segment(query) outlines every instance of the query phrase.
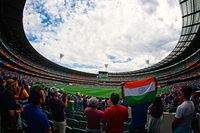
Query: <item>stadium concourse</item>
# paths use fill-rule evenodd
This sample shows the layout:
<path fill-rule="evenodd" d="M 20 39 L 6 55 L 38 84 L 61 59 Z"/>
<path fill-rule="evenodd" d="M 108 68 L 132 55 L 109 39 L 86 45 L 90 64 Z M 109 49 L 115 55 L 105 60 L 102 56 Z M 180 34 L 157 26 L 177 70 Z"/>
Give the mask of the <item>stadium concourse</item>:
<path fill-rule="evenodd" d="M 120 73 L 112 73 L 108 72 L 106 77 L 99 78 L 98 75 L 74 70 L 60 66 L 50 61 L 38 53 L 29 43 L 24 33 L 22 19 L 25 0 L 0 0 L 0 55 L 0 72 L 1 94 L 0 99 L 1 121 L 1 133 L 11 133 L 20 132 L 20 128 L 24 132 L 31 132 L 31 128 L 38 125 L 42 126 L 44 124 L 38 124 L 34 125 L 30 122 L 33 118 L 27 111 L 32 111 L 30 106 L 24 110 L 24 108 L 28 103 L 35 104 L 40 107 L 38 110 L 44 119 L 42 119 L 46 125 L 46 132 L 55 132 L 57 119 L 55 118 L 66 120 L 66 132 L 76 132 L 74 133 L 84 132 L 89 129 L 87 123 L 88 119 L 84 113 L 84 109 L 94 102 L 90 101 L 91 96 L 84 95 L 78 92 L 73 94 L 66 94 L 66 92 L 55 89 L 50 89 L 44 86 L 36 87 L 39 91 L 33 91 L 37 89 L 32 89 L 36 83 L 57 84 L 62 85 L 85 86 L 89 87 L 93 86 L 97 86 L 101 88 L 108 87 L 120 88 L 122 82 L 141 80 L 148 77 L 155 77 L 160 88 L 166 87 L 170 88 L 170 92 L 167 92 L 160 95 L 162 102 L 163 109 L 159 109 L 161 115 L 158 116 L 151 112 L 149 118 L 158 117 L 161 122 L 160 124 L 162 133 L 170 133 L 172 130 L 179 133 L 177 121 L 179 120 L 179 124 L 184 121 L 187 120 L 180 117 L 180 106 L 185 106 L 186 102 L 192 106 L 189 111 L 194 113 L 191 124 L 186 122 L 184 133 L 191 133 L 186 129 L 192 129 L 195 133 L 199 133 L 199 99 L 200 77 L 200 0 L 179 0 L 182 13 L 182 31 L 178 43 L 174 49 L 166 58 L 154 65 L 140 70 Z M 124 124 L 124 132 L 127 132 L 140 129 L 135 128 L 133 124 L 137 107 L 133 107 L 127 106 L 123 99 L 120 99 L 118 104 L 126 107 L 130 110 L 134 110 Z M 112 106 L 112 100 L 99 96 L 95 102 L 96 108 L 103 111 Z M 52 109 L 48 101 L 55 98 L 60 103 L 58 109 L 60 107 L 64 107 L 64 111 L 58 114 L 65 114 L 60 116 L 55 115 L 56 109 Z M 146 118 L 147 114 L 144 114 L 141 119 L 145 122 L 146 129 L 150 132 L 151 124 L 146 124 L 147 122 Z M 189 90 L 192 89 L 192 96 L 188 99 L 189 92 L 184 90 Z M 190 89 L 183 89 L 182 86 L 186 86 Z M 42 99 L 44 95 L 41 94 L 45 94 L 46 98 Z M 104 126 L 101 127 L 105 132 Z M 39 93 L 39 102 L 37 97 Z M 195 111 L 192 110 L 194 105 Z M 184 96 L 187 101 L 184 101 Z M 154 104 L 156 109 L 156 103 Z M 176 111 L 176 116 L 174 116 Z M 136 123 L 140 121 L 139 119 Z"/>

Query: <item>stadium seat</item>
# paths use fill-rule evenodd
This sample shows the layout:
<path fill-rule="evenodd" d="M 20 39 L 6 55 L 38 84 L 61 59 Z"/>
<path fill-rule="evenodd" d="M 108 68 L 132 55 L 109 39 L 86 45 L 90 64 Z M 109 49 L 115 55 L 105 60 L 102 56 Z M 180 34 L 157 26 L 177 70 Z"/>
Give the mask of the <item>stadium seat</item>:
<path fill-rule="evenodd" d="M 70 126 L 66 126 L 66 133 L 71 133 L 72 128 Z"/>
<path fill-rule="evenodd" d="M 85 133 L 86 131 L 86 130 L 79 128 L 72 128 L 70 131 L 70 133 Z"/>
<path fill-rule="evenodd" d="M 74 117 L 73 118 L 80 121 L 81 120 L 85 121 L 86 120 L 84 116 L 82 115 L 74 114 Z"/>
<path fill-rule="evenodd" d="M 52 120 L 48 120 L 49 122 L 50 127 L 51 125 L 51 129 L 53 129 L 53 121 Z"/>
<path fill-rule="evenodd" d="M 68 120 L 67 118 L 67 126 L 69 126 L 73 128 L 79 128 L 79 121 L 78 120 L 69 118 Z"/>
<path fill-rule="evenodd" d="M 22 124 L 22 130 L 26 133 L 28 129 L 28 127 L 25 121 L 23 121 Z"/>
<path fill-rule="evenodd" d="M 129 123 L 125 122 L 124 123 L 124 131 L 128 131 L 130 126 Z"/>
<path fill-rule="evenodd" d="M 86 129 L 86 121 L 79 121 L 79 125 L 81 129 Z"/>
<path fill-rule="evenodd" d="M 84 112 L 80 111 L 75 111 L 74 114 L 83 115 L 84 115 Z"/>

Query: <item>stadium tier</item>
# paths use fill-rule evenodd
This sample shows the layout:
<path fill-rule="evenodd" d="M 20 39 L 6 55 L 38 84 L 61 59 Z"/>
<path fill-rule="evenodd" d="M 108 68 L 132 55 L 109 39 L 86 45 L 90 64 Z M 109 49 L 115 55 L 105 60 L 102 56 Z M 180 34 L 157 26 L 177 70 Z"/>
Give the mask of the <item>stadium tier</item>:
<path fill-rule="evenodd" d="M 160 85 L 163 86 L 182 83 L 193 84 L 194 81 L 199 86 L 200 72 L 200 27 L 200 0 L 179 0 L 180 5 L 182 13 L 182 31 L 178 43 L 174 49 L 166 58 L 154 65 L 146 68 L 134 71 L 115 73 L 108 73 L 106 77 L 102 78 L 98 77 L 98 74 L 92 74 L 74 70 L 61 66 L 50 61 L 38 53 L 30 44 L 25 35 L 22 21 L 23 11 L 26 0 L 1 0 L 0 4 L 1 8 L 0 13 L 0 58 L 0 70 L 5 71 L 11 75 L 17 76 L 19 78 L 25 78 L 33 80 L 35 82 L 39 80 L 44 82 L 63 83 L 70 83 L 78 85 L 89 85 L 112 86 L 120 86 L 121 82 L 131 81 L 153 76 L 157 78 Z"/>

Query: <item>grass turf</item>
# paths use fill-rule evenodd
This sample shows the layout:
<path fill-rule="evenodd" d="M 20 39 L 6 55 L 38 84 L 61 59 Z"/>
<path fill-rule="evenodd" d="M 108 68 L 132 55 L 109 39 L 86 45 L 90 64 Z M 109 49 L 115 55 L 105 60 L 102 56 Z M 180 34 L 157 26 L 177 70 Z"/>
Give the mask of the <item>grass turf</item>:
<path fill-rule="evenodd" d="M 45 84 L 41 84 L 44 85 L 50 88 L 53 87 L 59 88 L 60 90 L 70 93 L 75 94 L 76 92 L 80 92 L 84 95 L 86 95 L 98 97 L 109 98 L 112 93 L 118 93 L 120 96 L 121 98 L 121 89 L 119 88 L 107 88 L 97 87 L 93 87 L 77 86 L 71 86 L 61 85 Z M 161 95 L 160 94 L 169 92 L 169 89 L 167 88 L 159 88 L 157 92 L 157 95 Z M 42 85 L 40 84 L 35 84 L 38 85 Z"/>

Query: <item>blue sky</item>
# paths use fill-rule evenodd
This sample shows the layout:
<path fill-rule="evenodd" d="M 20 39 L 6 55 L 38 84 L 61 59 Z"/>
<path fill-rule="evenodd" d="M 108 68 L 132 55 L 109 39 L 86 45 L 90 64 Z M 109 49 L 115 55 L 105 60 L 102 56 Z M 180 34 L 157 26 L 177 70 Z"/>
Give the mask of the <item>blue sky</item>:
<path fill-rule="evenodd" d="M 180 36 L 182 20 L 181 19 L 181 13 L 178 1 L 174 0 L 96 0 L 27 0 L 24 10 L 23 19 L 24 29 L 27 37 L 31 44 L 37 51 L 48 59 L 60 65 L 85 72 L 97 73 L 99 71 L 105 70 L 104 64 L 108 64 L 108 71 L 113 72 L 123 72 L 136 70 L 147 67 L 146 60 L 149 60 L 149 65 L 152 65 L 164 59 L 173 49 L 177 43 Z M 60 53 L 65 54 L 61 60 L 60 58 Z"/>

